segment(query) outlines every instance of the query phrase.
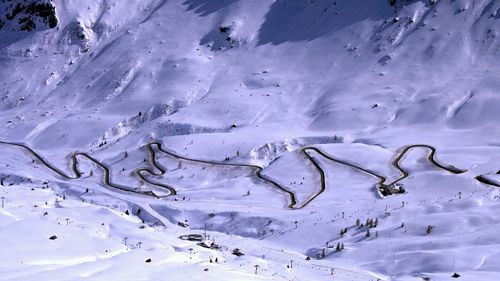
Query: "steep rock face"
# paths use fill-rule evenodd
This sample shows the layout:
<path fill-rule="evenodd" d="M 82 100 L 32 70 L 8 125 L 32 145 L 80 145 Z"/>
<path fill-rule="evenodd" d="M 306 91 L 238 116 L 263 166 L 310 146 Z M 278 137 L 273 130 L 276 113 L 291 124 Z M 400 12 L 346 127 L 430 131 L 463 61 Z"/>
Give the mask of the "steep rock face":
<path fill-rule="evenodd" d="M 58 18 L 57 18 L 55 5 L 51 1 L 29 0 L 8 0 L 0 4 L 0 29 L 6 29 L 10 31 L 28 31 L 41 30 L 55 28 L 58 24 Z"/>
<path fill-rule="evenodd" d="M 420 1 L 425 2 L 431 5 L 437 3 L 438 0 L 401 0 L 388 0 L 388 1 L 391 6 L 400 7 L 410 4 L 414 2 Z"/>
<path fill-rule="evenodd" d="M 84 26 L 83 22 L 76 20 L 69 23 L 64 29 L 64 34 L 61 39 L 62 43 L 65 44 L 71 45 L 71 44 L 79 46 L 82 52 L 86 52 L 90 49 L 92 30 Z"/>

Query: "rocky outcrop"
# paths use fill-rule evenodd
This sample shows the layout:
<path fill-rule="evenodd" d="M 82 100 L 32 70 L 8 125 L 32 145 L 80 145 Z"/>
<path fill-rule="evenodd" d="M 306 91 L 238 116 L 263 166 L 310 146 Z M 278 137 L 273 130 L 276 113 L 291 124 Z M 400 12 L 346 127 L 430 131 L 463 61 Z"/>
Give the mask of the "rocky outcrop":
<path fill-rule="evenodd" d="M 418 1 L 418 0 L 388 0 L 390 5 L 395 7 L 399 7 L 399 8 L 412 3 Z M 419 0 L 421 1 L 426 3 L 430 5 L 436 4 L 437 2 L 437 0 Z"/>
<path fill-rule="evenodd" d="M 30 32 L 36 30 L 42 30 L 54 28 L 57 26 L 59 21 L 56 14 L 56 8 L 52 1 L 44 0 L 7 0 L 0 4 L 0 30 L 19 31 L 23 31 Z"/>

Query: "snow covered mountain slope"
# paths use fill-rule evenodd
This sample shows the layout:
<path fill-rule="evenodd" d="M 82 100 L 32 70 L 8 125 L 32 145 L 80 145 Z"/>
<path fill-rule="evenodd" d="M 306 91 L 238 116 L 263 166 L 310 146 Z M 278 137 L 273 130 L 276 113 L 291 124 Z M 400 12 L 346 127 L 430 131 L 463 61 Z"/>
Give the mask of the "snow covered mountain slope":
<path fill-rule="evenodd" d="M 356 130 L 423 124 L 457 128 L 477 127 L 495 123 L 494 109 L 499 105 L 495 96 L 498 52 L 498 1 L 440 1 L 433 5 L 418 0 L 394 13 L 394 8 L 381 1 L 180 1 L 122 3 L 110 1 L 54 1 L 59 22 L 57 28 L 30 33 L 22 39 L 2 48 L 2 96 L 3 122 L 11 122 L 1 133 L 11 135 L 10 129 L 16 132 L 15 140 L 28 137 L 34 143 L 44 143 L 48 140 L 73 148 L 97 141 L 110 128 L 128 121 L 140 112 L 148 113 L 147 121 L 129 125 L 121 130 L 138 131 L 140 127 L 155 126 L 157 131 L 169 119 L 172 124 L 182 123 L 188 115 L 190 125 L 224 131 L 235 122 L 242 127 L 265 126 L 270 123 L 288 121 L 300 130 L 330 132 L 334 130 Z M 75 122 L 93 129 L 85 131 L 86 137 L 76 134 L 54 133 Z M 60 120 L 41 131 L 35 124 Z M 450 110 L 467 95 L 472 96 L 461 106 Z M 2 38 L 11 32 L 6 27 L 2 31 Z M 220 107 L 222 101 L 228 108 Z"/>
<path fill-rule="evenodd" d="M 176 223 L 188 220 L 192 232 L 204 229 L 255 241 L 260 238 L 274 247 L 313 258 L 323 266 L 375 272 L 382 279 L 418 280 L 424 277 L 448 278 L 456 271 L 469 280 L 496 280 L 500 270 L 497 260 L 500 244 L 493 234 L 500 228 L 497 207 L 500 161 L 500 40 L 500 0 L 140 0 L 128 1 L 97 0 L 6 0 L 0 2 L 0 124 L 0 141 L 24 143 L 68 176 L 61 176 L 24 148 L 1 143 L 0 173 L 5 185 L 44 180 L 59 193 L 116 208 L 124 205 L 145 210 L 141 217 L 151 223 L 162 224 L 178 235 Z M 407 193 L 380 198 L 376 186 L 378 174 L 390 181 L 398 178 L 401 172 L 390 163 L 402 146 L 422 143 L 436 147 L 437 162 L 456 166 L 446 171 L 426 160 L 426 147 L 412 149 L 400 162 L 409 175 L 401 180 Z M 106 183 L 106 172 L 93 160 L 78 155 L 80 178 L 68 164 L 68 155 L 76 151 L 87 153 L 110 169 L 110 182 L 162 198 L 152 199 L 115 190 Z M 371 230 L 355 225 L 356 218 L 363 221 L 377 218 L 381 226 Z M 342 252 L 325 246 L 325 242 L 346 244 Z M 303 280 L 295 270 L 288 270 L 284 278 Z M 175 196 L 155 184 L 150 181 L 175 187 Z M 168 153 L 155 146 L 145 146 L 152 141 L 159 141 Z M 302 209 L 290 211 L 294 198 Z M 320 151 L 303 151 L 306 146 L 319 147 Z M 149 175 L 141 179 L 139 168 Z M 340 161 L 329 160 L 322 151 Z M 348 234 L 336 235 L 346 227 Z"/>

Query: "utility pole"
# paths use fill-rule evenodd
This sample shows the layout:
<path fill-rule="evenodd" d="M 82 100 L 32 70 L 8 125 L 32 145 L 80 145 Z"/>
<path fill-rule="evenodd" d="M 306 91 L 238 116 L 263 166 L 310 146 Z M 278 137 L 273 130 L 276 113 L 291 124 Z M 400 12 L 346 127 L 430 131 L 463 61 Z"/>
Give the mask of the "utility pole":
<path fill-rule="evenodd" d="M 260 265 L 256 265 L 254 266 L 255 268 L 255 274 L 257 275 L 258 270 L 259 266 Z"/>

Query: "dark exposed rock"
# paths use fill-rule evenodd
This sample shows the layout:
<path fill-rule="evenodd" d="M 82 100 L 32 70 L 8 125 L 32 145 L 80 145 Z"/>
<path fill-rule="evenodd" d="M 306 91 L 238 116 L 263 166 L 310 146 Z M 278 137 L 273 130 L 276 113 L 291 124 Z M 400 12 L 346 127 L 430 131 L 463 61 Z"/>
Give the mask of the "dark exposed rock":
<path fill-rule="evenodd" d="M 397 11 L 404 7 L 414 2 L 418 1 L 422 1 L 423 0 L 388 0 L 389 4 L 390 5 L 396 8 L 394 9 Z M 428 5 L 433 5 L 438 1 L 436 0 L 425 0 L 422 2 L 424 2 Z"/>
<path fill-rule="evenodd" d="M 31 18 L 27 17 L 25 18 L 21 18 L 19 21 L 20 26 L 20 30 L 25 31 L 31 31 L 35 29 L 36 27 L 36 25 Z"/>
<path fill-rule="evenodd" d="M 240 43 L 240 39 L 236 38 L 232 35 L 234 27 L 229 26 L 219 26 L 218 28 L 214 29 L 210 32 L 200 41 L 200 45 L 209 46 L 212 51 L 222 51 L 231 49 L 239 46 L 241 42 Z"/>
<path fill-rule="evenodd" d="M 0 29 L 5 28 L 10 21 L 12 27 L 11 31 L 32 31 L 36 29 L 48 29 L 55 28 L 58 24 L 58 18 L 57 18 L 55 5 L 50 1 L 15 0 L 8 0 L 4 2 L 5 6 L 3 11 L 0 9 Z"/>
<path fill-rule="evenodd" d="M 384 65 L 388 64 L 392 59 L 393 58 L 389 55 L 384 55 L 386 56 L 381 57 L 378 61 L 379 64 Z"/>
<path fill-rule="evenodd" d="M 220 26 L 219 29 L 220 33 L 227 33 L 232 29 L 228 26 Z"/>

